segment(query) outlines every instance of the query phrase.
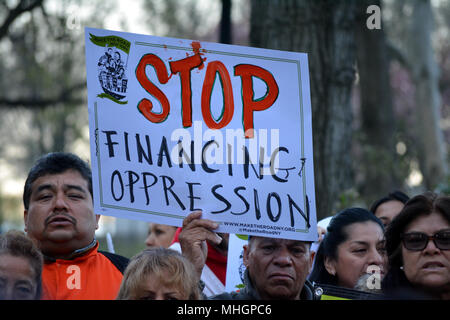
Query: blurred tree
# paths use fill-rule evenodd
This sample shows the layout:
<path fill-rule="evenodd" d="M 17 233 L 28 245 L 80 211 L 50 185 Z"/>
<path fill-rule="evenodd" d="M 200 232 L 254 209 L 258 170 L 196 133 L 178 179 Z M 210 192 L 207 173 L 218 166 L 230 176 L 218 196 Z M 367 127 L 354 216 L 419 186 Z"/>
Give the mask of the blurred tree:
<path fill-rule="evenodd" d="M 445 115 L 442 109 L 443 105 L 440 92 L 444 90 L 445 85 L 442 81 L 447 76 L 440 74 L 439 68 L 443 67 L 445 72 L 445 63 L 441 62 L 441 66 L 437 65 L 436 57 L 445 55 L 446 45 L 441 45 L 448 42 L 448 21 L 445 17 L 450 8 L 448 0 L 436 2 L 439 15 L 443 18 L 439 27 L 436 23 L 431 1 L 427 0 L 385 0 L 389 10 L 388 29 L 391 42 L 390 47 L 395 57 L 410 74 L 412 88 L 411 93 L 413 97 L 412 106 L 409 111 L 412 115 L 405 115 L 405 118 L 412 118 L 405 134 L 410 136 L 411 141 L 409 145 L 414 156 L 418 161 L 423 178 L 422 184 L 425 189 L 433 189 L 445 180 L 448 173 L 447 144 L 445 140 L 441 126 L 441 120 Z M 438 46 L 432 40 L 436 35 L 440 36 L 442 44 Z M 406 83 L 401 86 L 405 87 Z"/>
<path fill-rule="evenodd" d="M 1 29 L 5 32 L 0 34 L 0 41 L 8 42 L 15 55 L 15 60 L 11 57 L 4 58 L 13 65 L 8 69 L 15 70 L 13 78 L 14 86 L 12 86 L 10 77 L 2 88 L 9 88 L 0 95 L 0 107 L 13 107 L 40 108 L 47 107 L 61 102 L 79 104 L 83 101 L 79 95 L 80 90 L 85 88 L 85 81 L 80 76 L 77 82 L 73 81 L 67 73 L 74 71 L 68 68 L 71 64 L 70 59 L 81 52 L 74 51 L 75 43 L 74 33 L 66 27 L 67 12 L 66 7 L 71 2 L 66 2 L 61 7 L 61 12 L 49 14 L 43 0 L 37 1 L 20 1 L 16 7 L 8 8 L 6 4 L 3 4 L 6 13 Z M 26 17 L 16 23 L 12 23 L 21 16 Z M 66 55 L 62 54 L 63 47 L 68 51 Z M 59 46 L 57 50 L 51 44 Z M 63 61 L 57 65 L 56 61 Z M 75 53 L 70 54 L 69 49 Z M 55 61 L 55 57 L 60 58 Z M 49 65 L 49 61 L 54 62 Z"/>
<path fill-rule="evenodd" d="M 232 42 L 232 29 L 231 18 L 232 0 L 222 0 L 222 11 L 220 25 L 220 37 L 219 42 L 227 44 L 231 44 Z"/>
<path fill-rule="evenodd" d="M 251 29 L 250 36 L 251 44 L 255 46 L 308 53 L 310 73 L 314 153 L 317 218 L 321 219 L 332 214 L 340 194 L 352 186 L 352 163 L 350 154 L 352 135 L 352 124 L 353 118 L 350 98 L 355 75 L 355 65 L 356 61 L 354 27 L 356 16 L 356 1 L 330 0 L 309 1 L 305 0 L 285 1 L 251 0 Z"/>
<path fill-rule="evenodd" d="M 358 170 L 359 179 L 358 189 L 362 197 L 371 203 L 382 196 L 398 188 L 403 189 L 403 183 L 406 173 L 401 168 L 399 158 L 396 151 L 397 137 L 396 115 L 394 114 L 389 71 L 390 62 L 385 32 L 383 26 L 379 29 L 369 29 L 366 24 L 369 15 L 365 12 L 370 5 L 376 5 L 381 8 L 381 0 L 359 0 L 357 9 L 358 13 L 355 27 L 356 33 L 358 70 L 359 78 L 361 125 L 359 136 L 361 137 L 359 143 L 362 155 Z"/>
<path fill-rule="evenodd" d="M 88 124 L 87 109 L 84 104 L 85 99 L 84 33 L 80 26 L 85 18 L 93 26 L 101 27 L 107 8 L 111 8 L 111 4 L 103 5 L 101 1 L 89 2 L 82 0 L 61 1 L 49 0 L 29 0 L 27 1 L 0 1 L 0 71 L 2 75 L 0 79 L 0 166 L 4 177 L 22 179 L 37 156 L 52 151 L 71 151 L 75 141 L 83 139 L 88 144 L 86 137 L 80 134 Z M 79 25 L 71 25 L 67 22 L 71 15 L 76 15 L 81 20 Z M 80 9 L 81 5 L 86 10 L 83 17 Z M 2 189 L 12 195 L 14 191 Z"/>
<path fill-rule="evenodd" d="M 437 44 L 437 60 L 441 70 L 439 84 L 442 99 L 441 120 L 441 127 L 443 131 L 445 143 L 449 146 L 450 140 L 450 44 L 448 40 L 449 38 L 450 22 L 450 0 L 441 0 L 438 4 L 434 12 L 436 13 L 437 31 L 436 29 L 437 35 L 435 44 Z M 447 190 L 450 190 L 450 174 L 448 174 L 445 182 Z M 449 155 L 447 152 L 447 164 L 449 164 Z"/>
<path fill-rule="evenodd" d="M 14 22 L 17 19 L 23 14 L 27 12 L 31 11 L 38 7 L 42 6 L 43 0 L 20 0 L 15 7 L 10 8 L 7 2 L 1 2 L 0 5 L 1 11 L 5 13 L 3 19 L 2 23 L 0 26 L 0 41 L 7 35 L 10 27 Z"/>
<path fill-rule="evenodd" d="M 413 9 L 409 28 L 408 51 L 412 75 L 416 86 L 415 95 L 417 115 L 417 141 L 419 149 L 419 159 L 420 167 L 424 177 L 424 181 L 426 188 L 431 189 L 435 188 L 439 183 L 443 181 L 448 172 L 446 154 L 447 150 L 439 124 L 441 105 L 441 99 L 439 89 L 439 73 L 438 66 L 435 60 L 433 46 L 431 38 L 433 31 L 433 26 L 434 20 L 430 0 L 412 0 Z"/>
<path fill-rule="evenodd" d="M 220 15 L 216 15 L 218 8 L 219 1 L 213 1 L 181 0 L 143 0 L 143 8 L 149 13 L 147 22 L 151 30 L 157 34 L 163 36 L 196 39 L 203 39 L 203 37 L 212 31 L 206 27 L 209 23 L 208 20 L 215 19 L 216 23 L 220 19 Z M 217 41 L 217 38 L 213 40 Z"/>
<path fill-rule="evenodd" d="M 240 45 L 248 45 L 248 19 L 250 8 L 248 0 L 143 0 L 143 9 L 146 13 L 146 23 L 148 24 L 151 34 L 162 36 L 193 39 L 204 41 L 239 44 Z"/>

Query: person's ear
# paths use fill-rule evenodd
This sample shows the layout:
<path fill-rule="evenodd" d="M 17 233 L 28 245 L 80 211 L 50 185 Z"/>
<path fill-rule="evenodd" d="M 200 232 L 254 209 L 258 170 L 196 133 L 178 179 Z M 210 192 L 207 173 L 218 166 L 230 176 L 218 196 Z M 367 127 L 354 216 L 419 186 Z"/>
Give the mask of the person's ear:
<path fill-rule="evenodd" d="M 314 259 L 316 252 L 314 251 L 310 251 L 310 256 L 309 267 L 309 271 L 311 271 L 314 261 Z"/>
<path fill-rule="evenodd" d="M 244 249 L 243 256 L 243 264 L 244 264 L 246 268 L 248 268 L 249 254 L 249 247 L 248 245 L 244 245 L 243 248 Z"/>
<path fill-rule="evenodd" d="M 24 232 L 27 233 L 27 222 L 28 212 L 25 208 L 24 213 Z"/>
<path fill-rule="evenodd" d="M 99 227 L 99 223 L 98 225 L 101 215 L 97 215 L 95 216 L 96 222 L 96 226 L 95 230 L 97 230 Z"/>
<path fill-rule="evenodd" d="M 329 274 L 333 275 L 334 277 L 336 274 L 336 268 L 335 264 L 336 264 L 334 260 L 329 258 L 330 257 L 325 257 L 324 262 L 325 268 Z"/>

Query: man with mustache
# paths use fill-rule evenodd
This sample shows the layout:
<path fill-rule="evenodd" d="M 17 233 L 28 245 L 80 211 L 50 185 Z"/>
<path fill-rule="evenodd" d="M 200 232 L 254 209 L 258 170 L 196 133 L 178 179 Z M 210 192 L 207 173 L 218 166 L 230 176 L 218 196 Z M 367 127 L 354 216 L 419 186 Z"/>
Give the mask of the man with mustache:
<path fill-rule="evenodd" d="M 210 298 L 216 300 L 313 300 L 319 298 L 314 295 L 312 284 L 306 279 L 311 269 L 313 256 L 311 255 L 310 248 L 311 243 L 303 241 L 262 237 L 252 236 L 244 247 L 243 263 L 246 267 L 244 283 L 245 287 L 238 292 L 222 293 Z M 222 239 L 213 231 L 219 227 L 216 222 L 206 219 L 202 219 L 200 212 L 193 212 L 183 220 L 183 230 L 179 237 L 183 254 L 196 266 L 199 278 L 207 255 L 205 243 L 208 241 L 219 245 Z"/>
<path fill-rule="evenodd" d="M 59 300 L 74 299 L 115 299 L 122 279 L 122 274 L 129 259 L 114 254 L 98 251 L 98 242 L 95 238 L 95 231 L 98 227 L 99 215 L 93 213 L 92 180 L 89 165 L 74 154 L 57 152 L 45 155 L 38 160 L 30 171 L 25 184 L 23 197 L 25 230 L 44 255 L 44 266 L 42 275 L 43 287 L 43 299 L 55 299 Z"/>

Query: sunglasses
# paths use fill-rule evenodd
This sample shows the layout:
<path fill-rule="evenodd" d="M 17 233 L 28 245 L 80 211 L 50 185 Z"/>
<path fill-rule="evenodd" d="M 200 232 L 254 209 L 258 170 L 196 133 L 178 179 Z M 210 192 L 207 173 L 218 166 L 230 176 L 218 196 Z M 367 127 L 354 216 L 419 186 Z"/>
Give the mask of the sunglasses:
<path fill-rule="evenodd" d="M 403 245 L 407 250 L 416 251 L 420 251 L 424 250 L 427 246 L 429 241 L 433 240 L 434 244 L 438 249 L 443 250 L 450 250 L 450 229 L 445 229 L 447 230 L 442 230 L 436 233 L 432 237 L 424 233 L 418 232 L 413 232 L 402 234 L 401 237 Z"/>

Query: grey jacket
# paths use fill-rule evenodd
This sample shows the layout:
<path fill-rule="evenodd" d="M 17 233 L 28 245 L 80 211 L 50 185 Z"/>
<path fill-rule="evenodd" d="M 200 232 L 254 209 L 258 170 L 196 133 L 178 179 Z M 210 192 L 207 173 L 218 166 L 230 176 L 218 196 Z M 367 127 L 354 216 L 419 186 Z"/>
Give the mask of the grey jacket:
<path fill-rule="evenodd" d="M 244 274 L 244 283 L 245 287 L 238 292 L 234 291 L 229 293 L 225 292 L 208 298 L 214 300 L 261 300 L 260 296 L 254 287 L 248 274 L 248 270 L 246 270 Z M 306 280 L 302 290 L 300 294 L 300 300 L 318 300 L 314 294 L 314 289 L 312 284 L 307 280 Z"/>

